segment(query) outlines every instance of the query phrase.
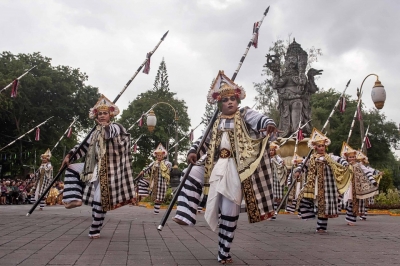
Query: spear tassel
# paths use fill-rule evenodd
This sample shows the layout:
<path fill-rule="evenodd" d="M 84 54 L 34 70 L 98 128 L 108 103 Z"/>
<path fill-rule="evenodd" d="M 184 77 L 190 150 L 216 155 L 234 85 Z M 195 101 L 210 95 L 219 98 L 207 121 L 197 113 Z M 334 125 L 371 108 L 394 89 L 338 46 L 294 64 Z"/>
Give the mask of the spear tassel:
<path fill-rule="evenodd" d="M 168 151 L 169 151 L 171 150 L 183 140 L 187 137 L 191 135 L 190 134 L 200 126 L 203 122 L 202 122 L 199 124 L 187 134 L 184 136 L 177 142 L 172 146 L 170 147 Z"/>
<path fill-rule="evenodd" d="M 33 69 L 37 66 L 36 65 L 34 66 L 27 71 L 23 74 L 16 79 L 19 80 L 27 74 Z M 14 81 L 12 81 L 12 82 L 2 89 L 0 92 L 1 93 L 12 85 Z"/>
<path fill-rule="evenodd" d="M 25 133 L 13 141 L 2 148 L 1 147 L 0 151 L 10 146 L 16 142 L 18 140 L 22 138 L 26 135 L 33 131 L 35 128 L 39 128 L 41 125 L 45 124 L 48 120 L 52 118 L 54 116 L 52 116 L 50 117 L 43 122 L 29 130 L 29 131 Z"/>
<path fill-rule="evenodd" d="M 66 134 L 67 134 L 69 130 L 77 120 L 77 117 L 75 117 L 71 124 L 69 126 L 66 130 L 62 135 L 58 141 L 51 150 L 52 153 L 53 151 L 58 145 Z"/>
<path fill-rule="evenodd" d="M 344 90 L 339 98 L 336 103 L 330 114 L 325 123 L 321 131 L 322 132 L 324 132 L 329 122 L 335 111 L 339 105 L 342 96 L 343 98 L 344 96 L 346 91 L 351 81 L 351 78 L 346 85 L 345 89 Z M 292 182 L 292 183 L 288 189 L 288 190 L 277 209 L 275 213 L 276 214 L 280 212 L 278 211 L 282 208 L 283 202 L 285 202 L 287 199 L 291 190 L 293 189 L 295 182 Z M 300 172 L 302 172 L 304 167 L 309 159 L 312 153 L 312 149 L 310 149 L 310 150 L 305 160 L 304 160 L 300 170 Z"/>
<path fill-rule="evenodd" d="M 359 150 L 363 151 L 364 144 L 365 144 L 369 129 L 369 124 L 365 133 L 364 137 L 361 147 L 361 149 Z"/>
<path fill-rule="evenodd" d="M 30 216 L 37 206 L 53 185 L 61 174 L 66 170 L 67 166 L 68 165 L 64 165 L 59 171 L 52 181 L 44 191 L 40 197 L 35 203 L 26 215 L 26 216 Z M 115 104 L 133 80 L 137 75 L 147 61 L 149 57 L 146 55 L 146 59 L 134 74 L 114 100 L 113 103 Z M 86 143 L 89 138 L 91 134 L 95 129 L 97 127 L 93 127 L 89 133 L 74 152 L 70 158 L 74 158 L 77 153 L 83 145 L 85 143 Z M 167 35 L 169 31 L 167 31 L 162 37 L 161 39 L 155 47 L 150 53 L 153 54 Z"/>
<path fill-rule="evenodd" d="M 157 228 L 161 232 L 172 210 L 173 206 L 177 200 L 179 194 L 182 189 L 187 178 L 193 166 L 192 164 L 189 164 L 187 170 L 182 178 L 179 186 L 177 187 L 176 192 L 173 196 L 172 200 L 159 225 Z M 241 58 L 238 66 L 231 79 L 233 81 L 234 81 L 245 59 L 250 48 L 253 43 L 254 39 L 260 28 L 264 19 L 269 11 L 269 6 L 265 11 L 261 20 L 254 32 L 251 39 L 246 48 L 245 52 Z M 217 117 L 219 112 L 217 107 L 214 113 L 212 118 L 209 123 L 205 131 L 198 147 L 197 154 L 204 143 L 206 139 L 206 137 L 209 133 Z"/>

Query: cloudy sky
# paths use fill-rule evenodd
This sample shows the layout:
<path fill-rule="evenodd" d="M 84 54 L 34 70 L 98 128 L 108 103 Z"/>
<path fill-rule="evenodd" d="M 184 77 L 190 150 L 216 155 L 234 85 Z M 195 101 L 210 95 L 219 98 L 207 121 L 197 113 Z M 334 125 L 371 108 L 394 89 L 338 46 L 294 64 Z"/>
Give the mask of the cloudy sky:
<path fill-rule="evenodd" d="M 15 53 L 27 53 L 40 52 L 45 56 L 52 58 L 53 65 L 66 65 L 80 69 L 89 76 L 88 84 L 98 87 L 100 91 L 112 100 L 123 87 L 164 33 L 169 29 L 169 34 L 152 58 L 150 75 L 139 74 L 117 104 L 122 110 L 139 94 L 152 88 L 157 69 L 161 60 L 165 59 L 169 76 L 170 89 L 177 93 L 178 98 L 184 99 L 189 107 L 188 111 L 193 127 L 199 123 L 206 103 L 206 96 L 210 83 L 219 70 L 224 70 L 228 77 L 232 75 L 251 37 L 253 23 L 261 19 L 266 8 L 270 5 L 270 10 L 260 29 L 259 48 L 250 50 L 235 82 L 247 89 L 247 97 L 241 105 L 253 106 L 255 94 L 252 83 L 263 81 L 261 73 L 268 49 L 275 40 L 288 38 L 290 33 L 305 50 L 311 47 L 322 48 L 323 56 L 312 67 L 325 70 L 317 83 L 321 89 L 335 88 L 342 91 L 348 80 L 352 80 L 347 93 L 356 97 L 356 89 L 370 72 L 378 74 L 387 91 L 387 99 L 383 111 L 390 120 L 400 123 L 399 108 L 400 89 L 399 74 L 400 55 L 399 50 L 400 1 L 393 0 L 369 1 L 344 0 L 338 1 L 306 0 L 302 1 L 230 0 L 207 0 L 189 1 L 179 0 L 115 1 L 95 0 L 35 1 L 1 0 L 0 5 L 0 50 Z M 373 104 L 370 95 L 375 78 L 370 76 L 363 85 L 365 108 L 372 108 Z M 199 136 L 199 129 L 194 136 Z"/>

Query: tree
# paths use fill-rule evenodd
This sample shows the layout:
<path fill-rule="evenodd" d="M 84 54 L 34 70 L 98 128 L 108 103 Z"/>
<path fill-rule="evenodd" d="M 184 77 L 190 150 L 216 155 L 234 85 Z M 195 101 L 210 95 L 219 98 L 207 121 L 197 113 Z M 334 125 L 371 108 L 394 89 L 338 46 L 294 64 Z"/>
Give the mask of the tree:
<path fill-rule="evenodd" d="M 53 147 L 72 121 L 74 116 L 79 116 L 78 121 L 75 125 L 75 131 L 81 132 L 90 128 L 93 123 L 88 117 L 88 111 L 95 103 L 99 96 L 98 89 L 85 84 L 88 78 L 86 74 L 67 66 L 51 66 L 51 58 L 43 56 L 39 53 L 15 55 L 9 52 L 1 52 L 0 57 L 0 88 L 4 87 L 26 70 L 36 65 L 34 69 L 20 81 L 20 85 L 18 89 L 18 94 L 16 98 L 10 98 L 10 88 L 0 95 L 0 108 L 1 112 L 0 123 L 0 146 L 3 147 L 27 131 L 48 118 L 54 116 L 46 124 L 40 127 L 40 141 L 34 141 L 34 131 L 13 145 L 1 152 L 3 172 L 8 172 L 12 175 L 24 173 L 23 165 L 38 165 L 40 158 L 40 154 L 44 153 L 46 149 Z M 70 149 L 77 141 L 76 133 L 72 138 L 66 138 L 53 152 L 52 162 L 56 170 L 61 162 L 65 145 Z M 37 157 L 35 162 L 34 154 L 36 150 Z M 10 159 L 10 155 L 15 158 Z M 4 157 L 9 158 L 4 161 Z"/>
<path fill-rule="evenodd" d="M 184 132 L 188 132 L 190 124 L 190 120 L 187 114 L 187 107 L 185 101 L 174 98 L 176 93 L 169 91 L 168 77 L 164 59 L 160 65 L 154 84 L 154 88 L 138 95 L 135 100 L 130 103 L 127 109 L 123 110 L 119 123 L 126 125 L 132 125 L 147 111 L 156 103 L 164 102 L 170 104 L 177 112 L 179 120 L 174 122 L 174 112 L 172 108 L 166 104 L 158 104 L 154 109 L 157 119 L 157 123 L 153 133 L 150 133 L 145 126 L 141 127 L 135 125 L 130 131 L 133 140 L 142 135 L 141 139 L 137 142 L 138 148 L 138 153 L 133 155 L 134 159 L 133 168 L 134 172 L 138 172 L 151 162 L 152 152 L 160 142 L 165 146 L 175 142 L 175 130 L 178 130 L 178 140 L 184 136 Z M 187 138 L 179 143 L 178 153 L 183 153 L 187 151 L 189 144 L 189 139 Z M 169 154 L 170 162 L 174 152 L 172 149 Z"/>
<path fill-rule="evenodd" d="M 265 80 L 259 83 L 253 83 L 254 87 L 258 94 L 255 98 L 257 104 L 256 108 L 274 120 L 278 124 L 280 118 L 278 108 L 278 99 L 277 92 L 273 89 L 271 85 L 273 74 L 271 70 L 264 65 L 261 76 L 265 76 Z M 281 61 L 281 72 L 284 71 L 284 61 L 286 53 L 290 43 L 290 35 L 287 41 L 280 39 L 272 43 L 274 44 L 269 48 L 269 51 L 278 56 L 277 60 Z M 322 56 L 322 50 L 313 46 L 307 51 L 308 55 L 308 64 L 306 69 L 306 73 L 310 69 L 313 62 L 317 62 L 319 56 Z"/>

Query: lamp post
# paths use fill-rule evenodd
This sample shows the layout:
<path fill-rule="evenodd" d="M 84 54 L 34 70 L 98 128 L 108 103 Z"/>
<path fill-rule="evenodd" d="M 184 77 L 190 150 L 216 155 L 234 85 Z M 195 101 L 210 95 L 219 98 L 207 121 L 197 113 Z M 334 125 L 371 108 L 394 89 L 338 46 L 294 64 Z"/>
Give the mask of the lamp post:
<path fill-rule="evenodd" d="M 385 100 L 386 100 L 386 92 L 383 85 L 382 84 L 379 79 L 379 76 L 375 74 L 368 74 L 364 79 L 361 84 L 360 89 L 357 89 L 357 96 L 359 100 L 362 95 L 362 91 L 363 85 L 366 79 L 370 76 L 376 76 L 376 80 L 374 85 L 372 89 L 371 96 L 373 103 L 374 101 L 375 107 L 379 110 L 383 108 Z M 361 141 L 363 141 L 364 137 L 364 127 L 363 120 L 361 120 L 360 123 L 360 127 Z M 367 155 L 367 151 L 365 146 L 363 147 L 363 152 Z M 361 106 L 361 102 L 360 105 Z M 361 107 L 360 108 L 361 111 Z"/>
<path fill-rule="evenodd" d="M 169 103 L 163 102 L 158 102 L 152 106 L 148 112 L 146 122 L 148 129 L 151 132 L 153 132 L 157 122 L 157 119 L 155 113 L 153 109 L 158 105 L 160 104 L 164 104 L 167 105 L 173 109 L 174 113 L 174 120 L 177 126 L 177 124 L 178 118 L 177 113 L 174 107 L 172 107 Z M 174 161 L 174 165 L 177 165 L 178 149 L 178 145 L 176 145 L 175 148 Z M 177 144 L 178 140 L 178 134 L 177 127 L 175 127 L 175 141 Z"/>

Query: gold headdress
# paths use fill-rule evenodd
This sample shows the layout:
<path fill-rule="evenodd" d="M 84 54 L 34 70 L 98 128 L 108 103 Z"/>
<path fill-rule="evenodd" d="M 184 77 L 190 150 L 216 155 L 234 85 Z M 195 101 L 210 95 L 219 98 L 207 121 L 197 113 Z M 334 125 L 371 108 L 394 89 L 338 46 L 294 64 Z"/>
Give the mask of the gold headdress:
<path fill-rule="evenodd" d="M 275 150 L 275 151 L 279 150 L 280 146 L 275 142 L 271 142 L 269 148 L 270 146 L 270 150 Z"/>
<path fill-rule="evenodd" d="M 41 159 L 47 158 L 46 159 L 50 160 L 50 159 L 52 155 L 50 149 L 47 149 L 45 153 L 41 155 Z"/>
<path fill-rule="evenodd" d="M 93 119 L 97 117 L 97 113 L 101 111 L 105 111 L 109 112 L 111 118 L 119 114 L 120 110 L 119 109 L 115 104 L 102 94 L 98 101 L 93 108 L 90 109 L 89 114 L 89 118 Z"/>
<path fill-rule="evenodd" d="M 345 142 L 343 142 L 341 151 L 340 153 L 341 157 L 346 157 L 346 158 L 351 155 L 356 155 L 357 153 L 357 151 L 352 148 Z"/>
<path fill-rule="evenodd" d="M 356 156 L 356 160 L 360 162 L 365 162 L 363 163 L 369 164 L 368 157 L 360 150 L 358 150 Z"/>
<path fill-rule="evenodd" d="M 314 127 L 310 138 L 308 142 L 308 148 L 309 146 L 312 150 L 313 149 L 319 144 L 324 144 L 325 146 L 329 146 L 331 143 L 330 139 L 328 138 L 321 132 L 315 128 Z"/>
<path fill-rule="evenodd" d="M 213 104 L 214 104 L 222 100 L 222 98 L 227 97 L 234 95 L 235 95 L 237 99 L 241 100 L 245 99 L 246 95 L 245 90 L 241 87 L 237 85 L 224 74 L 224 71 L 220 70 L 217 76 L 214 80 L 208 93 L 207 98 L 208 103 Z"/>
<path fill-rule="evenodd" d="M 167 151 L 161 143 L 157 146 L 157 147 L 153 152 L 153 156 L 156 157 L 156 155 L 160 153 L 163 154 L 163 157 L 166 157 L 168 153 Z"/>

